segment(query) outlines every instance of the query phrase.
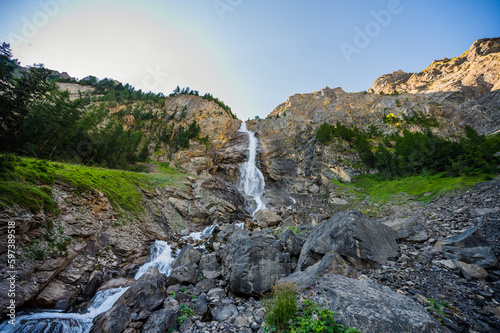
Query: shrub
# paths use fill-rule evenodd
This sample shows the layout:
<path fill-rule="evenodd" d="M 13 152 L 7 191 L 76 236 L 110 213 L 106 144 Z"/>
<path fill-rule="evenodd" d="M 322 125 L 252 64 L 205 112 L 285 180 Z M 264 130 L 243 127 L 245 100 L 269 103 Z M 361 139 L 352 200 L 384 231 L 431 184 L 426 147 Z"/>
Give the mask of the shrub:
<path fill-rule="evenodd" d="M 290 322 L 293 321 L 297 311 L 297 299 L 298 289 L 295 284 L 288 282 L 278 282 L 273 286 L 272 293 L 272 298 L 266 302 L 266 326 L 269 326 L 283 332 L 289 331 Z"/>

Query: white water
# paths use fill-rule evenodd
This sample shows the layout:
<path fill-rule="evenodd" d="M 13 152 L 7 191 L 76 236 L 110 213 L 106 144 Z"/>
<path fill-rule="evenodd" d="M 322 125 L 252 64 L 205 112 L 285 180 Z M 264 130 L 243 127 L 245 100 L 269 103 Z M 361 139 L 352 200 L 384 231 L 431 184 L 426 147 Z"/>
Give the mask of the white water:
<path fill-rule="evenodd" d="M 32 313 L 24 315 L 19 314 L 15 321 L 15 326 L 11 325 L 6 321 L 0 324 L 0 332 L 5 333 L 72 333 L 85 333 L 90 331 L 93 319 L 98 315 L 110 309 L 114 304 L 125 292 L 129 288 L 114 288 L 100 291 L 94 296 L 92 304 L 89 308 L 87 313 L 83 314 L 71 313 L 63 313 L 59 311 L 49 311 Z M 157 267 L 161 273 L 168 275 L 170 272 L 173 260 L 171 247 L 164 241 L 156 241 L 151 248 L 151 257 L 150 261 L 141 266 L 135 276 L 135 280 L 153 267 Z"/>
<path fill-rule="evenodd" d="M 249 154 L 248 161 L 242 164 L 240 171 L 241 173 L 241 177 L 242 187 L 245 194 L 254 198 L 257 207 L 251 212 L 253 216 L 258 211 L 267 208 L 262 197 L 265 189 L 265 182 L 263 174 L 256 166 L 256 160 L 258 141 L 254 133 L 248 130 L 245 122 L 242 122 L 239 132 L 247 133 L 249 138 L 249 143 L 248 148 Z"/>
<path fill-rule="evenodd" d="M 288 210 L 292 209 L 293 205 L 294 205 L 298 202 L 292 197 L 289 197 L 292 201 L 293 202 L 292 205 L 288 206 L 287 208 Z"/>

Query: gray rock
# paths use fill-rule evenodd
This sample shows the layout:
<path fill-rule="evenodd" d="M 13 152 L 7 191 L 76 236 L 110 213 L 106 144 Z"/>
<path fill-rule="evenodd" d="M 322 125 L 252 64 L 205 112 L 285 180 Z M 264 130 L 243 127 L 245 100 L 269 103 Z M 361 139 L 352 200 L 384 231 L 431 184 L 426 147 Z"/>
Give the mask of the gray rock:
<path fill-rule="evenodd" d="M 112 308 L 105 312 L 99 315 L 94 319 L 92 328 L 89 333 L 107 333 L 122 332 L 128 325 L 131 321 L 131 315 L 130 308 L 124 304 L 115 304 Z"/>
<path fill-rule="evenodd" d="M 218 233 L 215 239 L 219 242 L 227 242 L 229 237 L 233 234 L 244 234 L 245 232 L 239 227 L 233 224 L 233 225 L 226 226 L 221 229 Z"/>
<path fill-rule="evenodd" d="M 207 299 L 207 295 L 204 293 L 202 294 L 196 298 L 195 309 L 196 310 L 198 314 L 203 315 L 208 312 Z"/>
<path fill-rule="evenodd" d="M 196 288 L 202 292 L 205 293 L 216 287 L 216 285 L 215 280 L 211 279 L 204 279 L 202 280 L 196 284 Z"/>
<path fill-rule="evenodd" d="M 192 328 L 193 324 L 192 320 L 190 318 L 186 318 L 183 322 L 179 328 L 179 331 L 182 333 L 186 332 Z"/>
<path fill-rule="evenodd" d="M 214 320 L 219 321 L 226 321 L 230 318 L 238 315 L 238 311 L 236 306 L 233 304 L 230 304 L 226 305 L 216 307 L 212 312 L 211 311 Z"/>
<path fill-rule="evenodd" d="M 438 332 L 449 332 L 446 328 L 429 314 L 424 307 L 406 296 L 401 295 L 384 286 L 377 284 L 368 279 L 358 280 L 332 274 L 326 274 L 319 282 L 316 289 L 318 294 L 315 298 L 320 305 L 336 312 L 335 320 L 343 325 L 356 328 L 365 333 L 392 332 L 421 332 L 425 333 Z"/>
<path fill-rule="evenodd" d="M 466 230 L 462 233 L 454 237 L 442 240 L 441 245 L 445 255 L 449 259 L 455 259 L 470 264 L 475 264 L 484 268 L 493 268 L 498 266 L 498 261 L 490 244 L 482 237 L 477 232 L 478 228 L 474 226 Z"/>
<path fill-rule="evenodd" d="M 132 315 L 136 314 L 138 315 L 137 319 L 144 319 L 152 312 L 158 309 L 163 303 L 167 295 L 166 292 L 166 282 L 167 278 L 159 272 L 157 268 L 153 267 L 144 274 L 133 284 L 129 288 L 118 300 L 115 304 L 124 304 L 130 308 Z"/>
<path fill-rule="evenodd" d="M 488 272 L 483 268 L 477 265 L 464 263 L 460 261 L 457 261 L 456 263 L 462 274 L 467 280 L 477 279 L 479 280 L 483 280 L 488 276 Z"/>
<path fill-rule="evenodd" d="M 289 252 L 291 256 L 295 256 L 299 255 L 303 244 L 304 244 L 304 240 L 301 238 L 297 237 L 297 236 L 292 230 L 288 229 L 287 229 L 281 234 L 280 241 L 283 245 L 284 251 Z"/>
<path fill-rule="evenodd" d="M 291 270 L 291 263 L 289 255 L 282 252 L 282 245 L 277 241 L 260 236 L 246 236 L 230 243 L 223 249 L 218 252 L 220 256 L 222 264 L 222 274 L 229 283 L 230 290 L 237 295 L 246 295 L 261 294 L 269 290 L 278 279 L 289 274 Z"/>
<path fill-rule="evenodd" d="M 220 266 L 217 260 L 217 258 L 216 253 L 211 253 L 209 254 L 204 254 L 201 259 L 199 264 L 201 270 L 204 277 L 208 279 L 213 279 L 217 278 L 221 275 L 220 272 Z"/>
<path fill-rule="evenodd" d="M 197 282 L 199 274 L 199 266 L 193 263 L 189 263 L 175 268 L 173 268 L 168 277 L 168 285 L 177 284 L 190 284 L 188 283 L 194 284 Z"/>
<path fill-rule="evenodd" d="M 291 274 L 287 277 L 280 280 L 283 281 L 287 281 L 295 283 L 301 291 L 307 289 L 314 285 L 321 277 L 327 273 L 332 273 L 345 276 L 356 276 L 356 272 L 341 256 L 336 253 L 329 253 L 324 256 L 320 262 L 308 267 L 303 271 L 299 271 Z"/>
<path fill-rule="evenodd" d="M 202 256 L 201 252 L 190 245 L 188 245 L 183 248 L 182 249 L 176 259 L 173 261 L 172 266 L 173 269 L 177 267 L 191 263 L 197 264 L 199 263 Z"/>
<path fill-rule="evenodd" d="M 210 302 L 214 302 L 217 300 L 222 298 L 226 296 L 224 289 L 220 288 L 214 288 L 207 293 L 207 297 Z"/>
<path fill-rule="evenodd" d="M 420 223 L 413 217 L 406 218 L 396 218 L 392 220 L 381 222 L 396 231 L 398 240 L 413 242 L 424 242 L 430 237 L 427 233 L 422 227 Z"/>
<path fill-rule="evenodd" d="M 91 332 L 120 332 L 125 329 L 132 319 L 137 320 L 142 320 L 147 318 L 150 314 L 161 306 L 166 296 L 166 279 L 165 275 L 161 274 L 157 268 L 153 267 L 144 274 L 133 284 L 129 288 L 117 301 L 110 310 L 98 316 L 94 320 L 94 325 Z"/>
<path fill-rule="evenodd" d="M 358 211 L 354 210 L 338 212 L 328 220 L 322 222 L 318 225 L 314 227 L 302 248 L 298 263 L 297 270 L 303 270 L 319 261 L 325 254 L 332 251 L 336 252 L 348 260 L 356 269 L 375 268 L 385 263 L 388 257 L 392 257 L 398 255 L 398 248 L 395 238 L 395 232 L 390 228 L 369 218 Z"/>
<path fill-rule="evenodd" d="M 177 320 L 179 316 L 178 312 L 166 309 L 162 309 L 151 314 L 145 323 L 142 329 L 142 333 L 165 333 L 169 331 L 169 329 L 178 329 Z"/>

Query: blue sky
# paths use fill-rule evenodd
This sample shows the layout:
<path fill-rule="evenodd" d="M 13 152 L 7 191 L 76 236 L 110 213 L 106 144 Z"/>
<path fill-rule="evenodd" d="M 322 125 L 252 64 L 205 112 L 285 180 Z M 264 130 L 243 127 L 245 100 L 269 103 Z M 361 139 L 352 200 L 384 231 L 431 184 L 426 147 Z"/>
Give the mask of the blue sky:
<path fill-rule="evenodd" d="M 264 117 L 292 94 L 316 91 L 325 87 L 340 87 L 349 92 L 367 90 L 378 76 L 400 69 L 409 72 L 422 71 L 432 60 L 461 55 L 477 38 L 500 37 L 500 1 L 368 0 L 364 1 L 326 0 L 307 1 L 288 0 L 60 0 L 0 0 L 0 40 L 12 43 L 14 56 L 24 65 L 43 62 L 46 67 L 67 72 L 78 79 L 92 74 L 100 78 L 110 77 L 148 91 L 170 93 L 177 85 L 211 93 L 226 102 L 241 119 Z"/>

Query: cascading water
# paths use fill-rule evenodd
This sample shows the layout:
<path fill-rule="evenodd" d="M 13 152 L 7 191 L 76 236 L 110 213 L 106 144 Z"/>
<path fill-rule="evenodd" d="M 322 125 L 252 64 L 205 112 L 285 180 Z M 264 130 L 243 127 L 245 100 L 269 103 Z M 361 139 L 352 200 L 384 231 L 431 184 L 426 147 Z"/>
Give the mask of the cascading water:
<path fill-rule="evenodd" d="M 249 140 L 248 150 L 249 154 L 248 161 L 242 164 L 240 171 L 241 173 L 241 183 L 243 191 L 246 195 L 254 198 L 257 207 L 251 212 L 253 216 L 258 211 L 267 208 L 262 197 L 265 189 L 265 182 L 263 174 L 256 166 L 256 160 L 258 141 L 253 132 L 248 130 L 245 122 L 242 123 L 239 131 L 248 134 Z"/>
<path fill-rule="evenodd" d="M 5 333 L 31 333 L 35 332 L 48 333 L 85 333 L 90 331 L 93 319 L 98 315 L 110 309 L 119 298 L 129 288 L 113 288 L 97 292 L 87 313 L 83 314 L 73 313 L 63 313 L 60 311 L 48 311 L 31 313 L 17 316 L 15 321 L 15 325 L 11 325 L 6 321 L 0 324 L 0 332 Z M 172 256 L 172 250 L 169 244 L 164 241 L 155 241 L 151 248 L 151 260 L 140 267 L 134 278 L 137 279 L 153 267 L 157 267 L 161 273 L 168 275 L 171 269 L 171 265 L 174 259 Z M 212 232 L 214 228 L 211 226 L 202 231 L 199 235 L 205 235 Z"/>

